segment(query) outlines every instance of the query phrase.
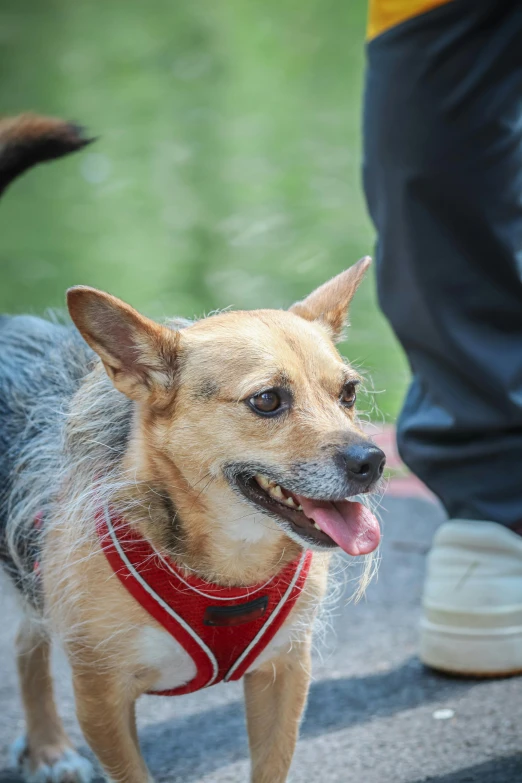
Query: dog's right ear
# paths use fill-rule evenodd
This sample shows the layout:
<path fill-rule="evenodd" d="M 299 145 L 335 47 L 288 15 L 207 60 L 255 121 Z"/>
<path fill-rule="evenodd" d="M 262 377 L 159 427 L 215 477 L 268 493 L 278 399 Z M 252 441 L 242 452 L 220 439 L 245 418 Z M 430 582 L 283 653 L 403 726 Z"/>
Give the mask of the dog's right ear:
<path fill-rule="evenodd" d="M 171 398 L 177 375 L 179 333 L 162 326 L 143 316 L 124 302 L 109 294 L 90 287 L 78 286 L 67 290 L 67 304 L 72 320 L 87 343 L 101 358 L 107 373 L 115 387 L 131 399 L 151 405 L 163 405 Z"/>

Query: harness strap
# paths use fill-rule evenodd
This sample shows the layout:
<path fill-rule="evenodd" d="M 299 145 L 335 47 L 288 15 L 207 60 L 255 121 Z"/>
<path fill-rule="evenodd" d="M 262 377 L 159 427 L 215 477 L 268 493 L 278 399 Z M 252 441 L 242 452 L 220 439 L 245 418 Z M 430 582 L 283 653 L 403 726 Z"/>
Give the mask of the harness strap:
<path fill-rule="evenodd" d="M 302 591 L 311 565 L 312 552 L 306 551 L 268 582 L 248 587 L 229 588 L 206 582 L 193 575 L 188 576 L 169 558 L 159 553 L 124 520 L 108 507 L 102 507 L 97 513 L 96 526 L 101 546 L 114 572 L 124 586 L 138 602 L 185 650 L 192 658 L 196 667 L 196 676 L 184 685 L 171 690 L 156 692 L 162 695 L 179 695 L 195 691 L 220 682 L 240 679 L 273 638 L 288 616 Z"/>

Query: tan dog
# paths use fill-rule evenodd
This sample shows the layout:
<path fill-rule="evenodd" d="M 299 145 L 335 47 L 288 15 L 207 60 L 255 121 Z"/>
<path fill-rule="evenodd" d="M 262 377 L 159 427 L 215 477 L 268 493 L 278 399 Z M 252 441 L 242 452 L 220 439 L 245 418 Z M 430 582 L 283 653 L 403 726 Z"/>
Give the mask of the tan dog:
<path fill-rule="evenodd" d="M 227 588 L 268 584 L 308 550 L 314 551 L 305 585 L 288 617 L 243 677 L 254 783 L 283 783 L 289 769 L 309 688 L 311 635 L 317 610 L 325 592 L 330 555 L 337 545 L 351 555 L 372 553 L 380 541 L 377 520 L 363 505 L 345 498 L 372 491 L 382 475 L 384 456 L 358 427 L 355 410 L 357 375 L 333 347 L 343 328 L 346 310 L 370 262 L 365 258 L 286 311 L 227 312 L 192 323 L 156 324 L 111 295 L 81 286 L 68 291 L 68 310 L 77 329 L 26 317 L 0 320 L 0 439 L 7 444 L 0 469 L 6 492 L 0 515 L 0 555 L 26 598 L 27 612 L 18 637 L 18 660 L 28 733 L 17 755 L 28 780 L 88 782 L 90 765 L 73 751 L 55 708 L 49 665 L 49 630 L 61 637 L 71 661 L 79 724 L 109 779 L 121 783 L 148 783 L 151 779 L 139 750 L 134 713 L 136 699 L 145 692 L 178 689 L 194 677 L 194 663 L 181 644 L 132 596 L 109 564 L 96 526 L 101 507 L 109 507 L 161 557 L 168 557 L 184 575 Z"/>

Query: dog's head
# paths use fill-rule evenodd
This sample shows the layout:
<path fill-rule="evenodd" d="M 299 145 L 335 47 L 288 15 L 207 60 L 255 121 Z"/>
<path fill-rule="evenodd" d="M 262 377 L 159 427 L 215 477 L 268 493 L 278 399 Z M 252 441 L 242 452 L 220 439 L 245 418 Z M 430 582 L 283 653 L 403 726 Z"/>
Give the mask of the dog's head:
<path fill-rule="evenodd" d="M 305 546 L 322 549 L 338 545 L 352 555 L 368 553 L 379 544 L 379 524 L 365 506 L 348 498 L 373 490 L 382 475 L 385 456 L 359 429 L 355 412 L 357 373 L 341 359 L 334 345 L 344 326 L 347 307 L 371 260 L 365 258 L 286 311 L 268 310 L 220 313 L 178 330 L 156 324 L 116 298 L 91 288 L 77 287 L 67 293 L 70 314 L 84 338 L 99 355 L 114 386 L 136 402 L 147 438 L 142 440 L 143 450 L 152 450 L 155 462 L 175 466 L 177 493 L 187 493 L 212 516 L 229 518 L 237 535 L 238 525 L 245 538 L 255 540 L 256 529 L 266 531 L 266 515 L 278 523 L 278 529 Z M 170 470 L 157 468 L 167 478 Z"/>

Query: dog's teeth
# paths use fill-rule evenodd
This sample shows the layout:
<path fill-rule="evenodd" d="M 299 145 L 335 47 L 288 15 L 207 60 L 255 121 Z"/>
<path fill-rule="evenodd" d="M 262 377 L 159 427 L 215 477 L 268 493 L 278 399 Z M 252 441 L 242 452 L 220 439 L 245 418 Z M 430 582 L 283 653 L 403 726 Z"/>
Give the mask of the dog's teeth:
<path fill-rule="evenodd" d="M 283 493 L 282 488 L 263 474 L 256 474 L 255 478 L 258 484 L 273 498 L 279 502 L 293 508 L 298 508 L 298 507 L 292 496 L 287 496 Z"/>
<path fill-rule="evenodd" d="M 303 511 L 303 509 L 302 505 L 297 505 L 297 510 L 299 511 Z"/>
<path fill-rule="evenodd" d="M 315 529 L 320 530 L 321 530 L 321 529 L 314 520 L 312 523 L 312 524 Z"/>
<path fill-rule="evenodd" d="M 279 500 L 284 499 L 284 497 L 280 486 L 278 485 L 269 488 L 269 494 L 275 499 Z"/>
<path fill-rule="evenodd" d="M 255 478 L 258 483 L 263 489 L 267 489 L 269 487 L 271 483 L 267 477 L 261 474 L 256 474 Z"/>

